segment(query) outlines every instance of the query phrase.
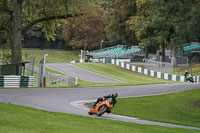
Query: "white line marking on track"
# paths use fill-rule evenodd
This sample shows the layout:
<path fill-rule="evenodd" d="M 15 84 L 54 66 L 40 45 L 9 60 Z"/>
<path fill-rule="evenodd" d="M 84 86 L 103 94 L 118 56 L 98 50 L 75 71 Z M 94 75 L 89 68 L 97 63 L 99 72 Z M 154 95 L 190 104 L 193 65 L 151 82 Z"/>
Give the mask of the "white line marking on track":
<path fill-rule="evenodd" d="M 138 120 L 138 118 L 133 117 L 123 116 L 119 115 L 111 114 L 112 116 L 124 118 L 129 119 Z"/>

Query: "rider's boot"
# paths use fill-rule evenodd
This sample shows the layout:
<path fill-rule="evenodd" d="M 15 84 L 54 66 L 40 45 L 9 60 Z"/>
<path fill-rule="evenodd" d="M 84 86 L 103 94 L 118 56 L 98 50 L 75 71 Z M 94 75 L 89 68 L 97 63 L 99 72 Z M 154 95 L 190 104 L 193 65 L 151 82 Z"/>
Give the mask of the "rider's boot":
<path fill-rule="evenodd" d="M 92 104 L 92 108 L 95 108 L 96 106 L 96 102 L 93 102 Z"/>

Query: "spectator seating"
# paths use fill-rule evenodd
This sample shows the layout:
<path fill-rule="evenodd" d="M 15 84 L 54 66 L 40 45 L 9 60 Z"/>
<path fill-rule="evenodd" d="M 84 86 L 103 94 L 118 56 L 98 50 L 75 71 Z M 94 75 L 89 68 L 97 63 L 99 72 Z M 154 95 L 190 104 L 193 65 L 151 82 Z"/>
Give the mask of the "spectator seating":
<path fill-rule="evenodd" d="M 191 45 L 185 46 L 184 45 L 183 49 L 185 52 L 195 50 L 200 49 L 200 44 L 198 43 L 191 43 Z"/>
<path fill-rule="evenodd" d="M 126 47 L 128 46 L 121 45 L 117 45 L 119 46 L 115 46 L 113 47 L 107 48 L 100 50 L 95 51 L 90 53 L 91 56 L 92 54 L 93 58 L 125 58 L 129 56 L 130 55 L 141 53 L 143 50 L 140 48 L 136 46 L 133 46 L 129 48 Z"/>

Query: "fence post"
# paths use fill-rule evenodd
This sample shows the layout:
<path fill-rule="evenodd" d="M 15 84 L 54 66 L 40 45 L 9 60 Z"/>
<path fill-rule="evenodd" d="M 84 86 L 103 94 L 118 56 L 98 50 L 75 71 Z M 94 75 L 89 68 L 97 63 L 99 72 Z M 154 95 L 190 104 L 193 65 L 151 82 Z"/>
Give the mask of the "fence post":
<path fill-rule="evenodd" d="M 35 57 L 33 54 L 30 58 L 30 62 L 28 64 L 28 76 L 33 76 L 34 71 L 34 67 Z"/>
<path fill-rule="evenodd" d="M 76 76 L 75 83 L 76 87 L 78 84 L 78 78 Z"/>
<path fill-rule="evenodd" d="M 46 53 L 42 59 L 41 58 L 39 72 L 38 81 L 38 85 L 39 87 L 43 87 L 44 85 L 44 81 L 45 69 L 46 57 L 49 55 L 47 54 Z"/>

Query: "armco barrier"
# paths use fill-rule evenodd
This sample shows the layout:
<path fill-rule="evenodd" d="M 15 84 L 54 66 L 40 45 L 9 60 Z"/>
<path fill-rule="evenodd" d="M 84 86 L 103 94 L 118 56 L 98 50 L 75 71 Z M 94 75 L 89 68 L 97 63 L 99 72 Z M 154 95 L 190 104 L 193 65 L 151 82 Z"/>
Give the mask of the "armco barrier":
<path fill-rule="evenodd" d="M 10 87 L 9 88 L 28 87 L 33 87 L 34 85 L 34 76 L 20 76 L 11 75 L 7 76 L 0 76 L 0 87 L 6 87 L 4 88 L 8 87 L 6 88 Z"/>
<path fill-rule="evenodd" d="M 113 64 L 129 70 L 140 73 L 154 77 L 168 80 L 176 81 L 185 82 L 185 78 L 184 76 L 180 76 L 172 74 L 164 73 L 160 72 L 156 72 L 152 70 L 150 70 L 140 67 L 135 66 L 121 60 L 115 59 L 111 59 L 111 64 Z M 200 82 L 200 76 L 194 76 L 194 81 L 196 82 Z"/>

